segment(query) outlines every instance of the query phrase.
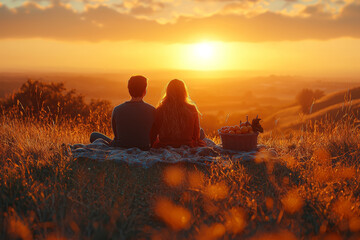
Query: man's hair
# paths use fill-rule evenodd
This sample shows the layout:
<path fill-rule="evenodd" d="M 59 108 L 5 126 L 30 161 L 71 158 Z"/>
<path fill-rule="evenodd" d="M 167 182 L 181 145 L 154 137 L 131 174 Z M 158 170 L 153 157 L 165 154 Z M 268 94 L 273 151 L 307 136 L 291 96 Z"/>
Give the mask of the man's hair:
<path fill-rule="evenodd" d="M 132 97 L 142 97 L 143 94 L 146 89 L 147 85 L 147 78 L 144 78 L 146 77 L 140 75 L 136 75 L 131 77 L 128 82 L 128 88 L 129 92 Z"/>

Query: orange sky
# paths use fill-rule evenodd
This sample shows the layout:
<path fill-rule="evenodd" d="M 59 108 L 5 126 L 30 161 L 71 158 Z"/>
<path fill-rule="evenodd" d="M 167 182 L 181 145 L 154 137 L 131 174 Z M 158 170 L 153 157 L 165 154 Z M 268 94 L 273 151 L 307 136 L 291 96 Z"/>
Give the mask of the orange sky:
<path fill-rule="evenodd" d="M 229 70 L 240 70 L 263 71 L 276 74 L 337 75 L 358 76 L 360 69 L 360 1 L 336 1 L 298 0 L 294 1 L 250 0 L 239 1 L 203 0 L 127 0 L 123 1 L 99 0 L 36 1 L 25 2 L 8 0 L 0 2 L 0 70 L 106 71 L 154 69 Z"/>

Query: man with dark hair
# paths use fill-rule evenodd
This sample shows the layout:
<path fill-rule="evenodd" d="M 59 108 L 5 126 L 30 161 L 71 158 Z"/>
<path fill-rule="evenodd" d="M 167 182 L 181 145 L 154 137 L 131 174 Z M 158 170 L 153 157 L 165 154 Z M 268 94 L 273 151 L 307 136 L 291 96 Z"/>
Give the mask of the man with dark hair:
<path fill-rule="evenodd" d="M 131 96 L 131 97 L 135 98 L 136 97 L 143 97 L 142 95 L 147 92 L 146 91 L 147 84 L 147 80 L 144 76 L 138 75 L 137 76 L 133 76 L 129 79 L 128 84 L 128 89 Z"/>
<path fill-rule="evenodd" d="M 150 133 L 155 117 L 155 108 L 149 104 L 145 103 L 143 99 L 146 94 L 147 80 L 144 76 L 139 75 L 130 77 L 128 83 L 128 89 L 131 96 L 131 100 L 123 103 L 115 107 L 112 114 L 112 118 L 111 122 L 113 131 L 115 136 L 113 140 L 102 134 L 97 132 L 93 132 L 90 137 L 90 142 L 92 142 L 99 138 L 104 140 L 109 143 L 110 146 L 128 148 L 137 147 L 143 150 L 149 150 L 151 146 L 150 137 Z"/>

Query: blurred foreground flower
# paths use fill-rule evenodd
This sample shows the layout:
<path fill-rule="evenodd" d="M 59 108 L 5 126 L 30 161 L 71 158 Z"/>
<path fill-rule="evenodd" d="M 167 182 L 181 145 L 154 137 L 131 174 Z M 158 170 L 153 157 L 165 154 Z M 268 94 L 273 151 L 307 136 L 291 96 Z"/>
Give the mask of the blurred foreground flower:
<path fill-rule="evenodd" d="M 178 186 L 179 185 L 183 183 L 185 174 L 184 173 L 184 169 L 180 167 L 174 166 L 169 166 L 171 167 L 167 167 L 164 171 L 164 180 L 166 184 L 172 187 Z"/>
<path fill-rule="evenodd" d="M 360 230 L 360 217 L 354 217 L 350 219 L 349 223 L 349 227 L 350 231 L 355 232 L 359 232 Z"/>
<path fill-rule="evenodd" d="M 9 209 L 7 215 L 7 231 L 9 235 L 10 236 L 15 239 L 19 238 L 23 240 L 31 240 L 33 239 L 32 234 L 28 226 L 16 213 L 14 209 L 10 208 Z"/>
<path fill-rule="evenodd" d="M 205 194 L 210 198 L 214 200 L 220 200 L 226 198 L 226 197 L 228 194 L 228 188 L 226 184 L 222 182 L 219 182 L 219 183 L 208 185 L 205 190 Z"/>
<path fill-rule="evenodd" d="M 177 206 L 167 199 L 163 198 L 162 198 L 157 201 L 157 202 L 155 206 L 155 214 L 160 218 L 175 231 L 178 231 L 182 229 L 188 229 L 190 226 L 191 214 L 188 210 L 181 206 Z"/>
<path fill-rule="evenodd" d="M 236 234 L 240 233 L 246 226 L 246 215 L 245 211 L 241 208 L 233 207 L 225 216 L 226 221 L 225 224 L 227 231 L 232 232 L 230 233 Z"/>
<path fill-rule="evenodd" d="M 302 198 L 298 193 L 296 189 L 292 190 L 290 190 L 281 200 L 282 203 L 285 211 L 292 214 L 300 210 L 301 210 L 302 206 L 303 206 L 304 202 Z"/>
<path fill-rule="evenodd" d="M 333 210 L 340 218 L 341 219 L 345 218 L 348 219 L 352 217 L 353 216 L 353 212 L 352 210 L 354 205 L 351 200 L 351 199 L 343 197 L 341 197 L 334 203 Z"/>
<path fill-rule="evenodd" d="M 210 226 L 204 225 L 201 226 L 198 234 L 196 238 L 198 240 L 215 240 L 220 238 L 225 234 L 226 230 L 223 224 L 220 223 L 216 223 Z"/>

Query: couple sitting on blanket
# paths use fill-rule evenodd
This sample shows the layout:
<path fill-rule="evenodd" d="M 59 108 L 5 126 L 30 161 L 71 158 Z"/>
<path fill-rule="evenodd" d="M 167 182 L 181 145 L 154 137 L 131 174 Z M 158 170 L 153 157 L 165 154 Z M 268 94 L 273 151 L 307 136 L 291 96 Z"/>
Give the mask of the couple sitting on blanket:
<path fill-rule="evenodd" d="M 143 99 L 146 94 L 147 80 L 144 76 L 132 76 L 128 82 L 128 89 L 131 96 L 131 100 L 123 103 L 114 108 L 111 121 L 113 131 L 115 136 L 113 140 L 103 134 L 96 132 L 92 133 L 90 137 L 90 143 L 100 138 L 106 141 L 110 146 L 128 148 L 137 147 L 143 150 L 149 150 L 151 147 L 156 148 L 168 146 L 177 147 L 184 145 L 192 147 L 205 146 L 203 130 L 199 126 L 199 112 L 195 104 L 190 100 L 186 86 L 183 81 L 176 79 L 170 81 L 167 86 L 166 93 L 156 109 L 152 106 L 144 102 Z"/>

